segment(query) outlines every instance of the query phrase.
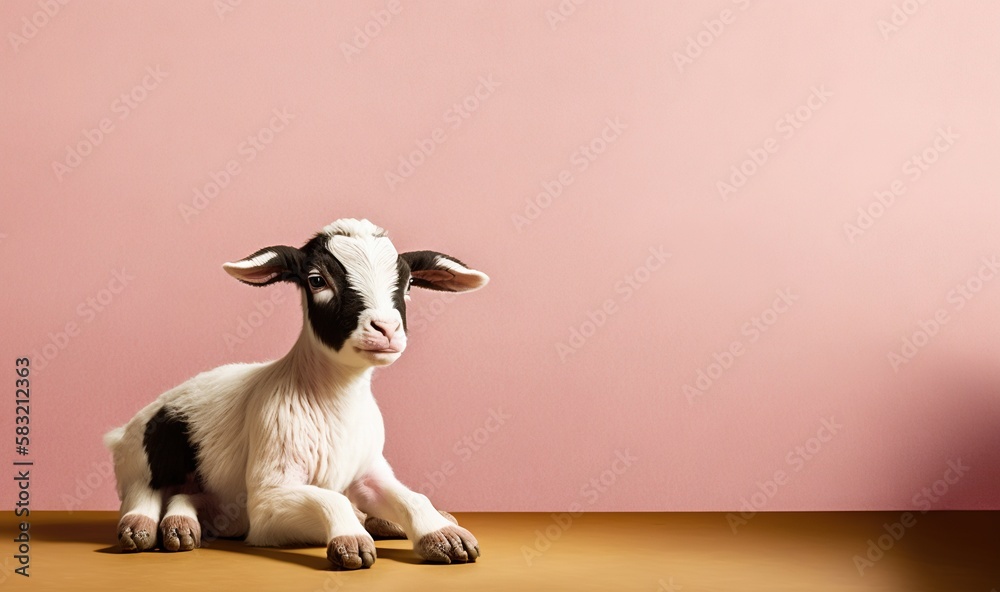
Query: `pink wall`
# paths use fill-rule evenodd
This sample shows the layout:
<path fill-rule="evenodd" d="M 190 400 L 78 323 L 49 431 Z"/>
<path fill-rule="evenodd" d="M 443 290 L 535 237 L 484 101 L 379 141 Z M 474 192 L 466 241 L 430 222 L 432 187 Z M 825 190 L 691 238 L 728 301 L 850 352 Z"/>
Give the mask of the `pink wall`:
<path fill-rule="evenodd" d="M 49 18 L 30 0 L 0 4 L 2 51 L 0 274 L 4 284 L 2 362 L 8 369 L 0 430 L 6 467 L 12 459 L 14 357 L 32 354 L 33 504 L 42 509 L 110 509 L 117 504 L 99 437 L 170 386 L 220 363 L 274 358 L 287 350 L 299 330 L 300 310 L 291 287 L 254 290 L 229 278 L 219 265 L 273 243 L 299 244 L 324 223 L 343 216 L 367 217 L 386 227 L 400 249 L 433 248 L 461 257 L 492 276 L 488 289 L 458 298 L 415 293 L 411 307 L 411 347 L 396 365 L 378 374 L 374 385 L 388 425 L 387 455 L 403 479 L 431 494 L 442 508 L 461 510 L 725 510 L 749 503 L 764 510 L 999 508 L 1000 280 L 984 261 L 999 262 L 999 7 L 994 3 L 845 2 L 587 2 L 560 21 L 551 16 L 570 1 L 402 3 L 386 25 L 367 24 L 386 2 L 266 4 L 247 0 L 221 16 L 211 2 L 71 3 Z M 921 344 L 911 359 L 892 367 L 907 335 Z M 399 174 L 400 161 L 422 144 L 433 151 Z M 235 341 L 242 321 L 258 325 Z M 87 152 L 76 162 L 66 147 Z M 970 467 L 947 473 L 949 461 Z M 214 198 L 196 203 L 196 189 Z"/>

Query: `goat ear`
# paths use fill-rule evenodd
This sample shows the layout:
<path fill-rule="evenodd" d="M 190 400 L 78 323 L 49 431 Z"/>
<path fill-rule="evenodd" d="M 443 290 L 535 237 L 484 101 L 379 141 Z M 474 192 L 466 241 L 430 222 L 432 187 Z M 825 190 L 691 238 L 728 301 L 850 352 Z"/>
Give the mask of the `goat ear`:
<path fill-rule="evenodd" d="M 459 260 L 444 254 L 432 251 L 415 251 L 404 253 L 400 255 L 408 264 L 411 270 L 412 284 L 419 287 L 440 291 L 461 292 L 474 291 L 488 284 L 489 278 L 486 274 L 470 268 Z"/>
<path fill-rule="evenodd" d="M 304 253 L 297 248 L 286 246 L 272 246 L 260 250 L 245 258 L 238 261 L 225 263 L 222 268 L 232 276 L 242 282 L 256 286 L 264 286 L 280 281 L 289 281 L 302 284 L 302 266 L 305 259 Z"/>

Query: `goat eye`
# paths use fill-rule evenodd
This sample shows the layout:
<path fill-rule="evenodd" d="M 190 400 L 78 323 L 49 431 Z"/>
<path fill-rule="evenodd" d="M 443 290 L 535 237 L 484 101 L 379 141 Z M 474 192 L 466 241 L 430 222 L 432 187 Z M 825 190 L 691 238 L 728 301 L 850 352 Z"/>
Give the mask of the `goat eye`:
<path fill-rule="evenodd" d="M 322 289 L 327 285 L 325 279 L 320 275 L 310 275 L 308 278 L 308 282 L 311 288 L 316 289 Z"/>

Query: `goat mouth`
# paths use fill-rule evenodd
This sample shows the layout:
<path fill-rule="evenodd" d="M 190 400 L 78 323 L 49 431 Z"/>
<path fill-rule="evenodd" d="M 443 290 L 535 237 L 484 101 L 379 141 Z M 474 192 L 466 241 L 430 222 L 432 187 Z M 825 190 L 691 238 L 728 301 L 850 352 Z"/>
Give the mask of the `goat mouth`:
<path fill-rule="evenodd" d="M 393 347 L 381 348 L 365 348 L 355 347 L 356 351 L 368 353 L 373 354 L 396 354 L 401 353 L 401 349 Z"/>

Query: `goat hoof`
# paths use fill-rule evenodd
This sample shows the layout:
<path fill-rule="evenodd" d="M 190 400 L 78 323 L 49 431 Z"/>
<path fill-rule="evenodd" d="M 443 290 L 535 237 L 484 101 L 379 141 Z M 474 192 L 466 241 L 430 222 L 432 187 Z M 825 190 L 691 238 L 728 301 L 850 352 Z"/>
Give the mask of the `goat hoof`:
<path fill-rule="evenodd" d="M 428 534 L 421 538 L 415 549 L 421 557 L 429 561 L 440 563 L 459 563 L 474 562 L 481 555 L 477 539 L 468 530 L 453 524 Z"/>
<path fill-rule="evenodd" d="M 160 528 L 163 549 L 167 551 L 189 551 L 200 546 L 201 532 L 199 522 L 187 516 L 174 515 L 165 517 L 160 524 Z"/>
<path fill-rule="evenodd" d="M 381 518 L 373 516 L 367 516 L 355 509 L 356 514 L 360 514 L 363 518 L 361 519 L 367 532 L 374 538 L 379 540 L 390 539 L 406 539 L 407 537 L 402 527 L 394 522 Z M 458 521 L 450 513 L 439 510 L 439 513 L 451 523 L 458 525 Z"/>
<path fill-rule="evenodd" d="M 127 514 L 121 518 L 118 527 L 118 539 L 122 552 L 139 552 L 152 549 L 156 542 L 156 528 L 154 519 L 138 514 Z"/>
<path fill-rule="evenodd" d="M 372 537 L 367 534 L 361 535 L 344 535 L 334 537 L 328 545 L 327 552 L 328 560 L 336 567 L 348 570 L 371 567 L 376 559 L 376 551 Z"/>
<path fill-rule="evenodd" d="M 364 522 L 365 529 L 372 537 L 380 539 L 405 539 L 406 535 L 402 528 L 397 524 L 386 519 L 370 516 Z"/>

